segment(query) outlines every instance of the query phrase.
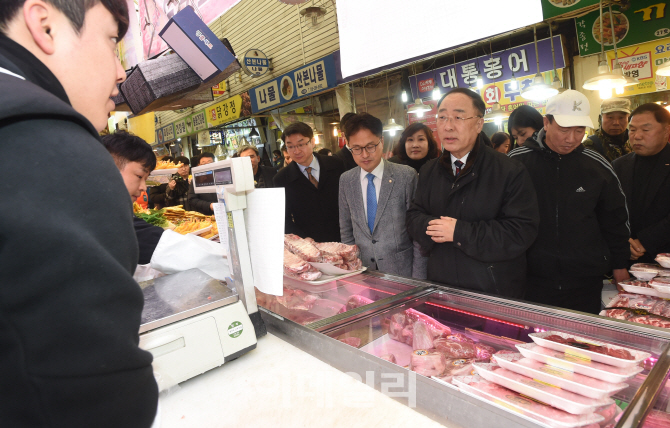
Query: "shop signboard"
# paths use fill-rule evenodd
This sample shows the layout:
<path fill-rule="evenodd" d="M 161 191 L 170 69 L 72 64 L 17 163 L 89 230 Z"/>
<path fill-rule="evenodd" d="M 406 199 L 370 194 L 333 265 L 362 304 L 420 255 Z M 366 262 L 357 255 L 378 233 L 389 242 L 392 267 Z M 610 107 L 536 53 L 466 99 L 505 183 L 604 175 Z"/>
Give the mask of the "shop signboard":
<path fill-rule="evenodd" d="M 165 126 L 161 128 L 162 134 L 162 142 L 167 142 L 175 139 L 174 125 L 175 124 L 171 123 L 170 124 Z"/>
<path fill-rule="evenodd" d="M 496 102 L 500 103 L 503 110 L 510 111 L 522 104 L 530 104 L 519 94 L 531 84 L 537 70 L 534 44 L 530 43 L 500 52 L 482 56 L 437 69 L 410 76 L 410 84 L 414 98 L 427 98 L 432 96 L 436 86 L 442 95 L 457 87 L 466 88 L 475 88 L 489 107 Z M 553 65 L 550 39 L 546 39 L 538 41 L 539 60 L 540 68 L 546 83 L 552 83 L 553 77 Z M 561 77 L 561 69 L 565 67 L 562 44 L 560 36 L 554 36 L 554 43 L 556 66 Z M 476 76 L 480 72 L 483 79 L 483 85 L 481 89 L 476 89 Z M 517 83 L 516 90 L 512 83 L 514 79 Z"/>
<path fill-rule="evenodd" d="M 254 78 L 260 77 L 266 74 L 269 70 L 270 62 L 266 55 L 260 49 L 251 49 L 246 52 L 241 61 L 241 65 L 246 74 Z"/>
<path fill-rule="evenodd" d="M 542 0 L 542 7 L 543 17 L 545 20 L 553 18 L 567 13 L 571 13 L 590 6 L 597 5 L 600 0 Z"/>
<path fill-rule="evenodd" d="M 186 126 L 186 119 L 180 119 L 182 120 L 175 121 L 174 124 L 174 129 L 176 138 L 180 138 L 184 136 L 189 135 L 188 134 Z"/>
<path fill-rule="evenodd" d="M 204 109 L 202 111 L 195 113 L 190 116 L 192 129 L 189 133 L 199 132 L 204 130 L 208 128 L 206 117 L 206 113 Z"/>
<path fill-rule="evenodd" d="M 252 112 L 255 113 L 306 97 L 310 96 L 336 86 L 336 72 L 334 59 L 332 54 L 327 56 L 274 79 L 249 91 L 251 100 Z"/>
<path fill-rule="evenodd" d="M 208 127 L 212 127 L 220 125 L 240 118 L 242 107 L 242 98 L 239 94 L 233 97 L 228 98 L 205 109 Z"/>
<path fill-rule="evenodd" d="M 618 50 L 618 59 L 624 73 L 629 76 L 637 78 L 640 82 L 638 85 L 625 87 L 622 96 L 630 96 L 660 91 L 668 89 L 665 76 L 656 76 L 656 69 L 665 62 L 670 61 L 670 38 L 666 38 L 655 41 L 629 47 Z M 614 64 L 614 52 L 607 52 L 607 56 L 610 67 Z"/>
<path fill-rule="evenodd" d="M 223 81 L 212 87 L 212 93 L 214 98 L 219 97 L 224 95 L 227 89 L 226 82 L 227 81 Z"/>
<path fill-rule="evenodd" d="M 670 11 L 667 7 L 667 3 L 656 0 L 635 0 L 626 11 L 620 11 L 618 6 L 612 6 L 612 14 L 614 18 L 614 32 L 616 36 L 617 48 L 622 48 L 661 39 L 670 35 Z M 599 53 L 601 49 L 600 40 L 600 28 L 601 22 L 599 11 L 594 11 L 582 17 L 575 19 L 580 56 L 587 56 Z M 604 47 L 606 51 L 613 49 L 613 41 L 609 10 L 603 9 L 603 29 Z"/>

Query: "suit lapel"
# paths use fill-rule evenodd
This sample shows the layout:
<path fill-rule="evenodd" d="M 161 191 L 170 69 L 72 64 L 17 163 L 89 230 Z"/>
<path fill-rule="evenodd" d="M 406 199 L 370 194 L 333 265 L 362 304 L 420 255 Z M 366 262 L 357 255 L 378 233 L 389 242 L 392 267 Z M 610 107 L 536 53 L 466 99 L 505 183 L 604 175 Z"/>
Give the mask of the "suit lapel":
<path fill-rule="evenodd" d="M 649 209 L 654 200 L 659 189 L 670 172 L 670 146 L 666 145 L 660 157 L 657 162 L 653 172 L 652 173 L 650 182 L 645 196 L 644 205 L 645 210 Z"/>
<path fill-rule="evenodd" d="M 373 230 L 376 228 L 387 204 L 389 198 L 391 194 L 395 183 L 395 179 L 392 170 L 389 166 L 390 164 L 386 160 L 382 160 L 384 163 L 384 170 L 383 175 L 381 181 L 381 187 L 377 207 L 376 217 L 375 218 Z"/>

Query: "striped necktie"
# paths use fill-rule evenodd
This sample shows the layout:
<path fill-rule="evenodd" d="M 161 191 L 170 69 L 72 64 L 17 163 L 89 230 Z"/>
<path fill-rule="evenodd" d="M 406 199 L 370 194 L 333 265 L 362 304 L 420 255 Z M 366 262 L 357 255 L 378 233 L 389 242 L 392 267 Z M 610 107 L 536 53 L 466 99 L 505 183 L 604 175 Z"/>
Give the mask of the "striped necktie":
<path fill-rule="evenodd" d="M 464 164 L 459 160 L 453 161 L 456 168 L 455 171 L 455 177 L 457 178 L 459 175 Z"/>
<path fill-rule="evenodd" d="M 318 182 L 315 177 L 311 174 L 312 168 L 313 167 L 308 167 L 304 169 L 307 173 L 309 181 L 318 189 Z"/>

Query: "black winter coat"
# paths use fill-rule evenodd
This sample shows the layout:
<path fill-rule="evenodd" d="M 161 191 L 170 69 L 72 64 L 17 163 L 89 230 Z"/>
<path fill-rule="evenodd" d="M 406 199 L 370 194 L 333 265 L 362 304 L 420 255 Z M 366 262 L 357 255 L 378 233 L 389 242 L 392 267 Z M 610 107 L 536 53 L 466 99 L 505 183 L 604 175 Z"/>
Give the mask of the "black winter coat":
<path fill-rule="evenodd" d="M 317 190 L 300 170 L 298 165 L 295 161 L 278 172 L 274 179 L 275 187 L 284 187 L 286 196 L 285 233 L 293 233 L 304 238 L 310 237 L 319 242 L 340 242 L 339 210 L 338 206 L 339 194 L 339 179 L 344 170 L 340 160 L 331 156 L 324 156 L 314 153 L 321 168 L 319 175 L 319 185 Z"/>
<path fill-rule="evenodd" d="M 138 242 L 139 252 L 138 264 L 146 264 L 150 263 L 153 254 L 164 231 L 161 227 L 154 226 L 137 217 L 133 216 L 133 224 Z"/>
<path fill-rule="evenodd" d="M 338 159 L 342 162 L 344 167 L 344 172 L 354 168 L 358 166 L 354 160 L 351 151 L 347 147 L 342 147 L 337 153 L 332 156 Z"/>
<path fill-rule="evenodd" d="M 188 198 L 188 206 L 184 208 L 192 211 L 196 211 L 205 215 L 213 215 L 213 211 L 211 208 L 211 203 L 218 203 L 218 196 L 214 193 L 204 193 L 196 194 L 194 191 L 194 186 L 192 180 L 189 185 Z"/>
<path fill-rule="evenodd" d="M 528 271 L 530 276 L 542 278 L 555 279 L 558 285 L 558 279 L 594 277 L 601 276 L 613 269 L 626 268 L 630 256 L 628 240 L 630 236 L 625 198 L 617 177 L 608 161 L 596 152 L 579 146 L 570 154 L 560 155 L 549 149 L 544 142 L 544 130 L 540 130 L 525 142 L 523 146 L 512 151 L 509 156 L 525 165 L 535 185 L 540 209 L 540 227 L 538 237 L 528 252 Z M 554 288 L 548 280 L 547 287 Z"/>
<path fill-rule="evenodd" d="M 410 236 L 419 243 L 424 251 L 429 251 L 428 270 L 428 279 L 452 286 L 508 297 L 521 298 L 524 293 L 526 262 L 525 252 L 536 237 L 539 218 L 536 197 L 530 178 L 523 166 L 488 147 L 480 140 L 472 151 L 460 176 L 455 180 L 450 161 L 450 153 L 446 152 L 439 159 L 431 160 L 421 168 L 415 198 L 407 213 L 406 221 Z M 447 216 L 457 219 L 453 242 L 435 243 L 426 233 L 429 221 Z"/>
<path fill-rule="evenodd" d="M 56 95 L 63 88 L 50 71 L 25 49 L 0 35 L 0 158 L 4 161 L 3 179 L 0 183 L 0 333 L 0 425 L 4 427 L 112 427 L 149 428 L 154 420 L 159 390 L 153 376 L 151 353 L 139 349 L 139 329 L 144 299 L 141 289 L 132 277 L 138 262 L 138 248 L 133 225 L 132 203 L 118 169 L 89 121 Z M 6 73 L 3 69 L 26 78 L 19 78 Z M 13 58 L 12 51 L 21 51 Z"/>
<path fill-rule="evenodd" d="M 639 227 L 632 227 L 631 236 L 639 240 L 647 251 L 637 262 L 644 262 L 655 263 L 653 260 L 658 253 L 670 253 L 670 143 L 659 154 L 659 158 L 651 174 L 651 178 L 643 199 L 643 205 L 639 207 L 632 207 L 633 194 L 636 190 L 633 186 L 633 177 L 636 154 L 632 153 L 615 160 L 613 166 L 621 182 L 628 204 L 632 219 L 633 213 L 640 217 L 633 223 Z"/>
<path fill-rule="evenodd" d="M 256 183 L 256 187 L 271 188 L 275 187 L 273 180 L 277 172 L 273 167 L 269 167 L 261 165 L 259 165 L 258 176 L 259 177 L 255 177 Z M 262 177 L 262 181 L 257 179 Z"/>

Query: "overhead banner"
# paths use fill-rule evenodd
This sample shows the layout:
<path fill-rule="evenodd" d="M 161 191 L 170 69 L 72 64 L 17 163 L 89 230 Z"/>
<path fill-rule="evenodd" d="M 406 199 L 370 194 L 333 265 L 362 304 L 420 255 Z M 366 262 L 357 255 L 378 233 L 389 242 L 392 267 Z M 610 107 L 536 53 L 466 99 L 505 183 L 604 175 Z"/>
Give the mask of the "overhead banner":
<path fill-rule="evenodd" d="M 619 63 L 621 66 L 625 75 L 636 78 L 641 82 L 638 85 L 625 87 L 623 95 L 629 96 L 668 90 L 666 77 L 656 75 L 657 68 L 665 62 L 670 61 L 670 37 L 656 41 L 629 47 L 618 50 Z M 607 56 L 611 68 L 614 63 L 614 52 L 608 52 Z"/>
<path fill-rule="evenodd" d="M 551 18 L 580 10 L 590 6 L 598 5 L 600 0 L 542 0 L 542 8 L 544 20 L 546 20 Z"/>
<path fill-rule="evenodd" d="M 629 8 L 622 12 L 618 6 L 612 6 L 612 18 L 607 8 L 603 10 L 603 29 L 604 47 L 606 51 L 613 50 L 612 23 L 616 37 L 617 49 L 657 40 L 670 35 L 670 13 L 665 2 L 660 2 L 656 0 L 636 0 L 631 3 Z M 595 11 L 582 17 L 575 19 L 580 56 L 588 56 L 601 52 L 600 35 L 601 21 L 599 11 Z"/>
<path fill-rule="evenodd" d="M 409 77 L 413 98 L 424 98 L 431 97 L 436 86 L 442 95 L 457 87 L 465 88 L 477 86 L 477 73 L 481 73 L 483 80 L 483 88 L 479 91 L 485 101 L 489 106 L 497 101 L 504 107 L 510 105 L 529 102 L 519 95 L 530 84 L 537 71 L 534 43 L 529 43 L 521 46 L 479 57 L 415 75 Z M 545 73 L 544 78 L 547 83 L 551 83 L 553 78 L 553 63 L 551 51 L 551 43 L 549 39 L 538 41 L 540 72 Z M 554 44 L 556 68 L 561 69 L 565 67 L 562 44 L 560 36 L 554 36 Z M 513 76 L 518 84 L 516 90 L 512 84 Z"/>
<path fill-rule="evenodd" d="M 249 91 L 251 102 L 252 112 L 255 113 L 309 96 L 337 86 L 335 63 L 332 54 L 292 71 L 254 88 Z"/>
<path fill-rule="evenodd" d="M 217 126 L 240 118 L 242 109 L 242 97 L 238 95 L 224 100 L 211 106 L 206 108 L 206 119 L 209 127 Z"/>

